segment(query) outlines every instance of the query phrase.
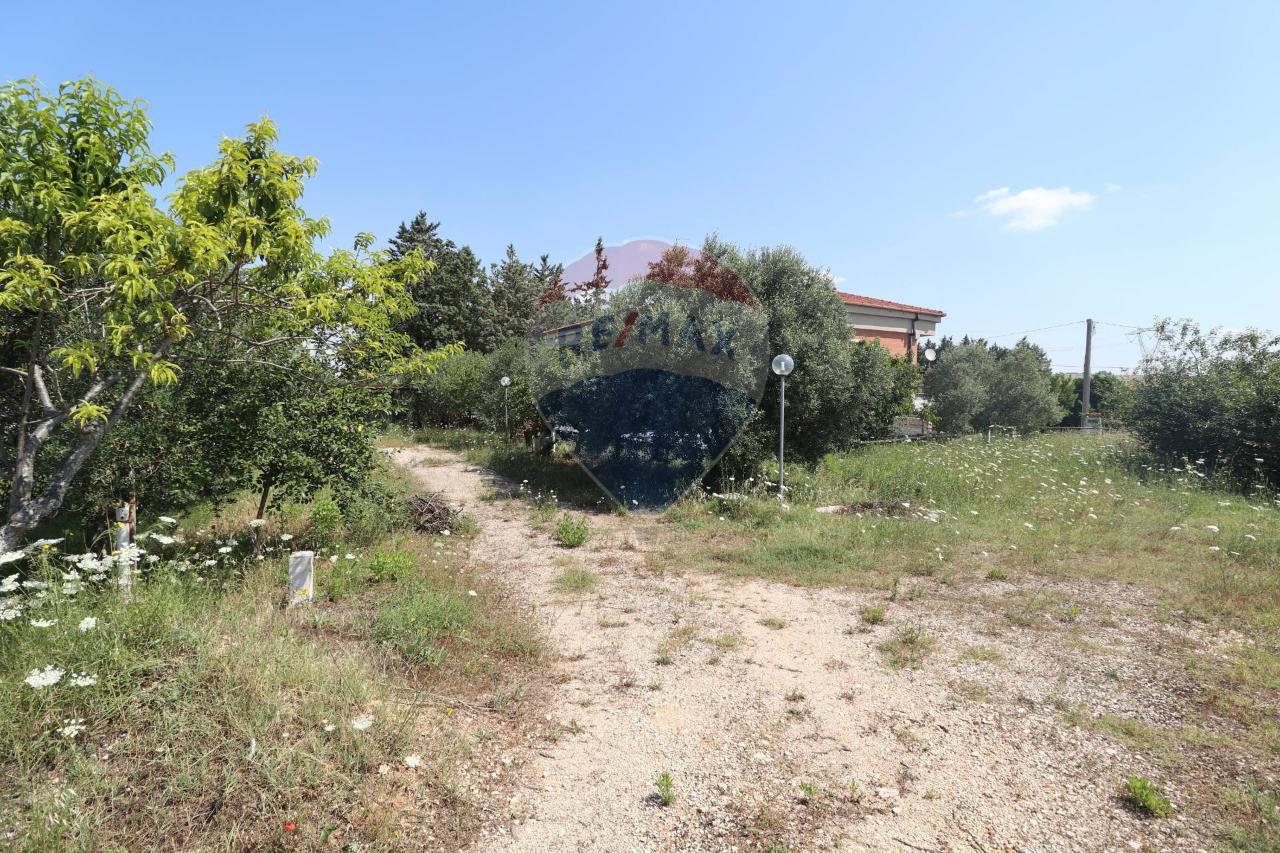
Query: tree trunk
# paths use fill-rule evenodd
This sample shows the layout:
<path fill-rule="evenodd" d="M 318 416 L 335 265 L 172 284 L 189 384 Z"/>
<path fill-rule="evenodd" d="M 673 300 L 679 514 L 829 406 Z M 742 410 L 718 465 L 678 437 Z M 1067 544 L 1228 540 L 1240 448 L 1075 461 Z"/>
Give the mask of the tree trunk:
<path fill-rule="evenodd" d="M 147 376 L 145 369 L 134 375 L 109 413 L 105 422 L 99 421 L 81 430 L 78 438 L 70 451 L 53 472 L 40 495 L 35 497 L 33 489 L 38 451 L 55 427 L 69 417 L 65 412 L 40 420 L 26 437 L 15 465 L 8 514 L 0 528 L 0 541 L 6 549 L 15 549 L 30 531 L 55 514 L 60 509 L 69 487 L 102 439 L 128 408 Z"/>
<path fill-rule="evenodd" d="M 267 505 L 270 492 L 272 485 L 272 478 L 265 478 L 263 488 L 256 515 L 256 519 L 263 519 Z"/>

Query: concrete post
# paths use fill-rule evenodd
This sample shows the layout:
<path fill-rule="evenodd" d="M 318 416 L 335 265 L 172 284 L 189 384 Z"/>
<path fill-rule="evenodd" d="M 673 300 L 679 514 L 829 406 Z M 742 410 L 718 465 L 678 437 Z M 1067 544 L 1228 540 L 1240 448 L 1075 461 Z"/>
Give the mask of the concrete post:
<path fill-rule="evenodd" d="M 300 604 L 307 604 L 312 601 L 314 590 L 314 551 L 297 551 L 290 554 L 288 573 L 288 606 L 293 607 Z"/>
<path fill-rule="evenodd" d="M 131 506 L 125 505 L 115 509 L 115 525 L 114 546 L 117 554 L 123 551 L 132 541 Z M 117 563 L 118 579 L 122 599 L 126 605 L 132 602 L 132 565 L 130 560 L 118 559 Z"/>

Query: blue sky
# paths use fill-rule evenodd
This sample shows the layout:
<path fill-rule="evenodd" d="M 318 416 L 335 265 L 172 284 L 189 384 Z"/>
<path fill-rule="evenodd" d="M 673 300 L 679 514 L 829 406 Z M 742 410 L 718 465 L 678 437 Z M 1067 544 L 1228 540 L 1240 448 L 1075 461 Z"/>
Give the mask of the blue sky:
<path fill-rule="evenodd" d="M 743 245 L 790 243 L 840 279 L 842 289 L 944 309 L 943 333 L 1001 335 L 1084 319 L 1141 326 L 1157 315 L 1190 316 L 1209 326 L 1280 328 L 1280 167 L 1280 7 L 1270 4 L 913 4 L 581 3 L 542 8 L 489 3 L 431 4 L 221 3 L 204 12 L 169 3 L 69 2 L 8 10 L 0 74 L 9 79 L 35 75 L 50 84 L 89 73 L 150 104 L 156 148 L 174 152 L 181 171 L 210 161 L 218 141 L 264 113 L 278 121 L 285 150 L 319 157 L 322 169 L 306 193 L 307 208 L 332 218 L 336 243 L 367 229 L 383 239 L 420 208 L 443 223 L 443 232 L 493 261 L 511 241 L 523 256 L 575 260 L 602 234 L 608 244 L 645 236 L 696 243 L 710 231 Z M 1094 365 L 1131 367 L 1140 351 L 1128 328 L 1100 326 Z M 1073 326 L 1032 334 L 1065 370 L 1081 360 L 1083 329 Z"/>

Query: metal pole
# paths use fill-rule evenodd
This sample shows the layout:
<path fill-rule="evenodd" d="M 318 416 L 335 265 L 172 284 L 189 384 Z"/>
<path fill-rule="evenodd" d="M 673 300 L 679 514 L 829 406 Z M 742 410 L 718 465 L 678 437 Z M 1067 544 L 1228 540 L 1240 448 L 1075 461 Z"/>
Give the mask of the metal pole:
<path fill-rule="evenodd" d="M 785 383 L 786 379 L 785 375 L 780 375 L 780 414 L 779 447 L 778 453 L 779 459 L 779 496 L 784 498 L 785 464 Z"/>
<path fill-rule="evenodd" d="M 1090 407 L 1091 387 L 1091 351 L 1094 323 L 1093 319 L 1086 319 L 1086 339 L 1083 372 L 1081 398 L 1082 402 L 1081 431 L 1088 430 L 1088 416 Z"/>
<path fill-rule="evenodd" d="M 507 440 L 511 441 L 511 436 L 509 420 L 508 403 L 508 397 L 509 387 L 504 385 L 504 430 Z"/>

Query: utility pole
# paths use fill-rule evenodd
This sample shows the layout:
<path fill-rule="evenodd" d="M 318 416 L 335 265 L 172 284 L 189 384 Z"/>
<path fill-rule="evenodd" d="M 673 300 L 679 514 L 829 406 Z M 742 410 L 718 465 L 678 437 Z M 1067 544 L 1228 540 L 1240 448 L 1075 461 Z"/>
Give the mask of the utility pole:
<path fill-rule="evenodd" d="M 1082 409 L 1080 429 L 1084 431 L 1088 429 L 1088 416 L 1090 408 L 1091 386 L 1091 349 L 1094 325 L 1094 319 L 1086 319 L 1086 337 L 1081 395 Z"/>

